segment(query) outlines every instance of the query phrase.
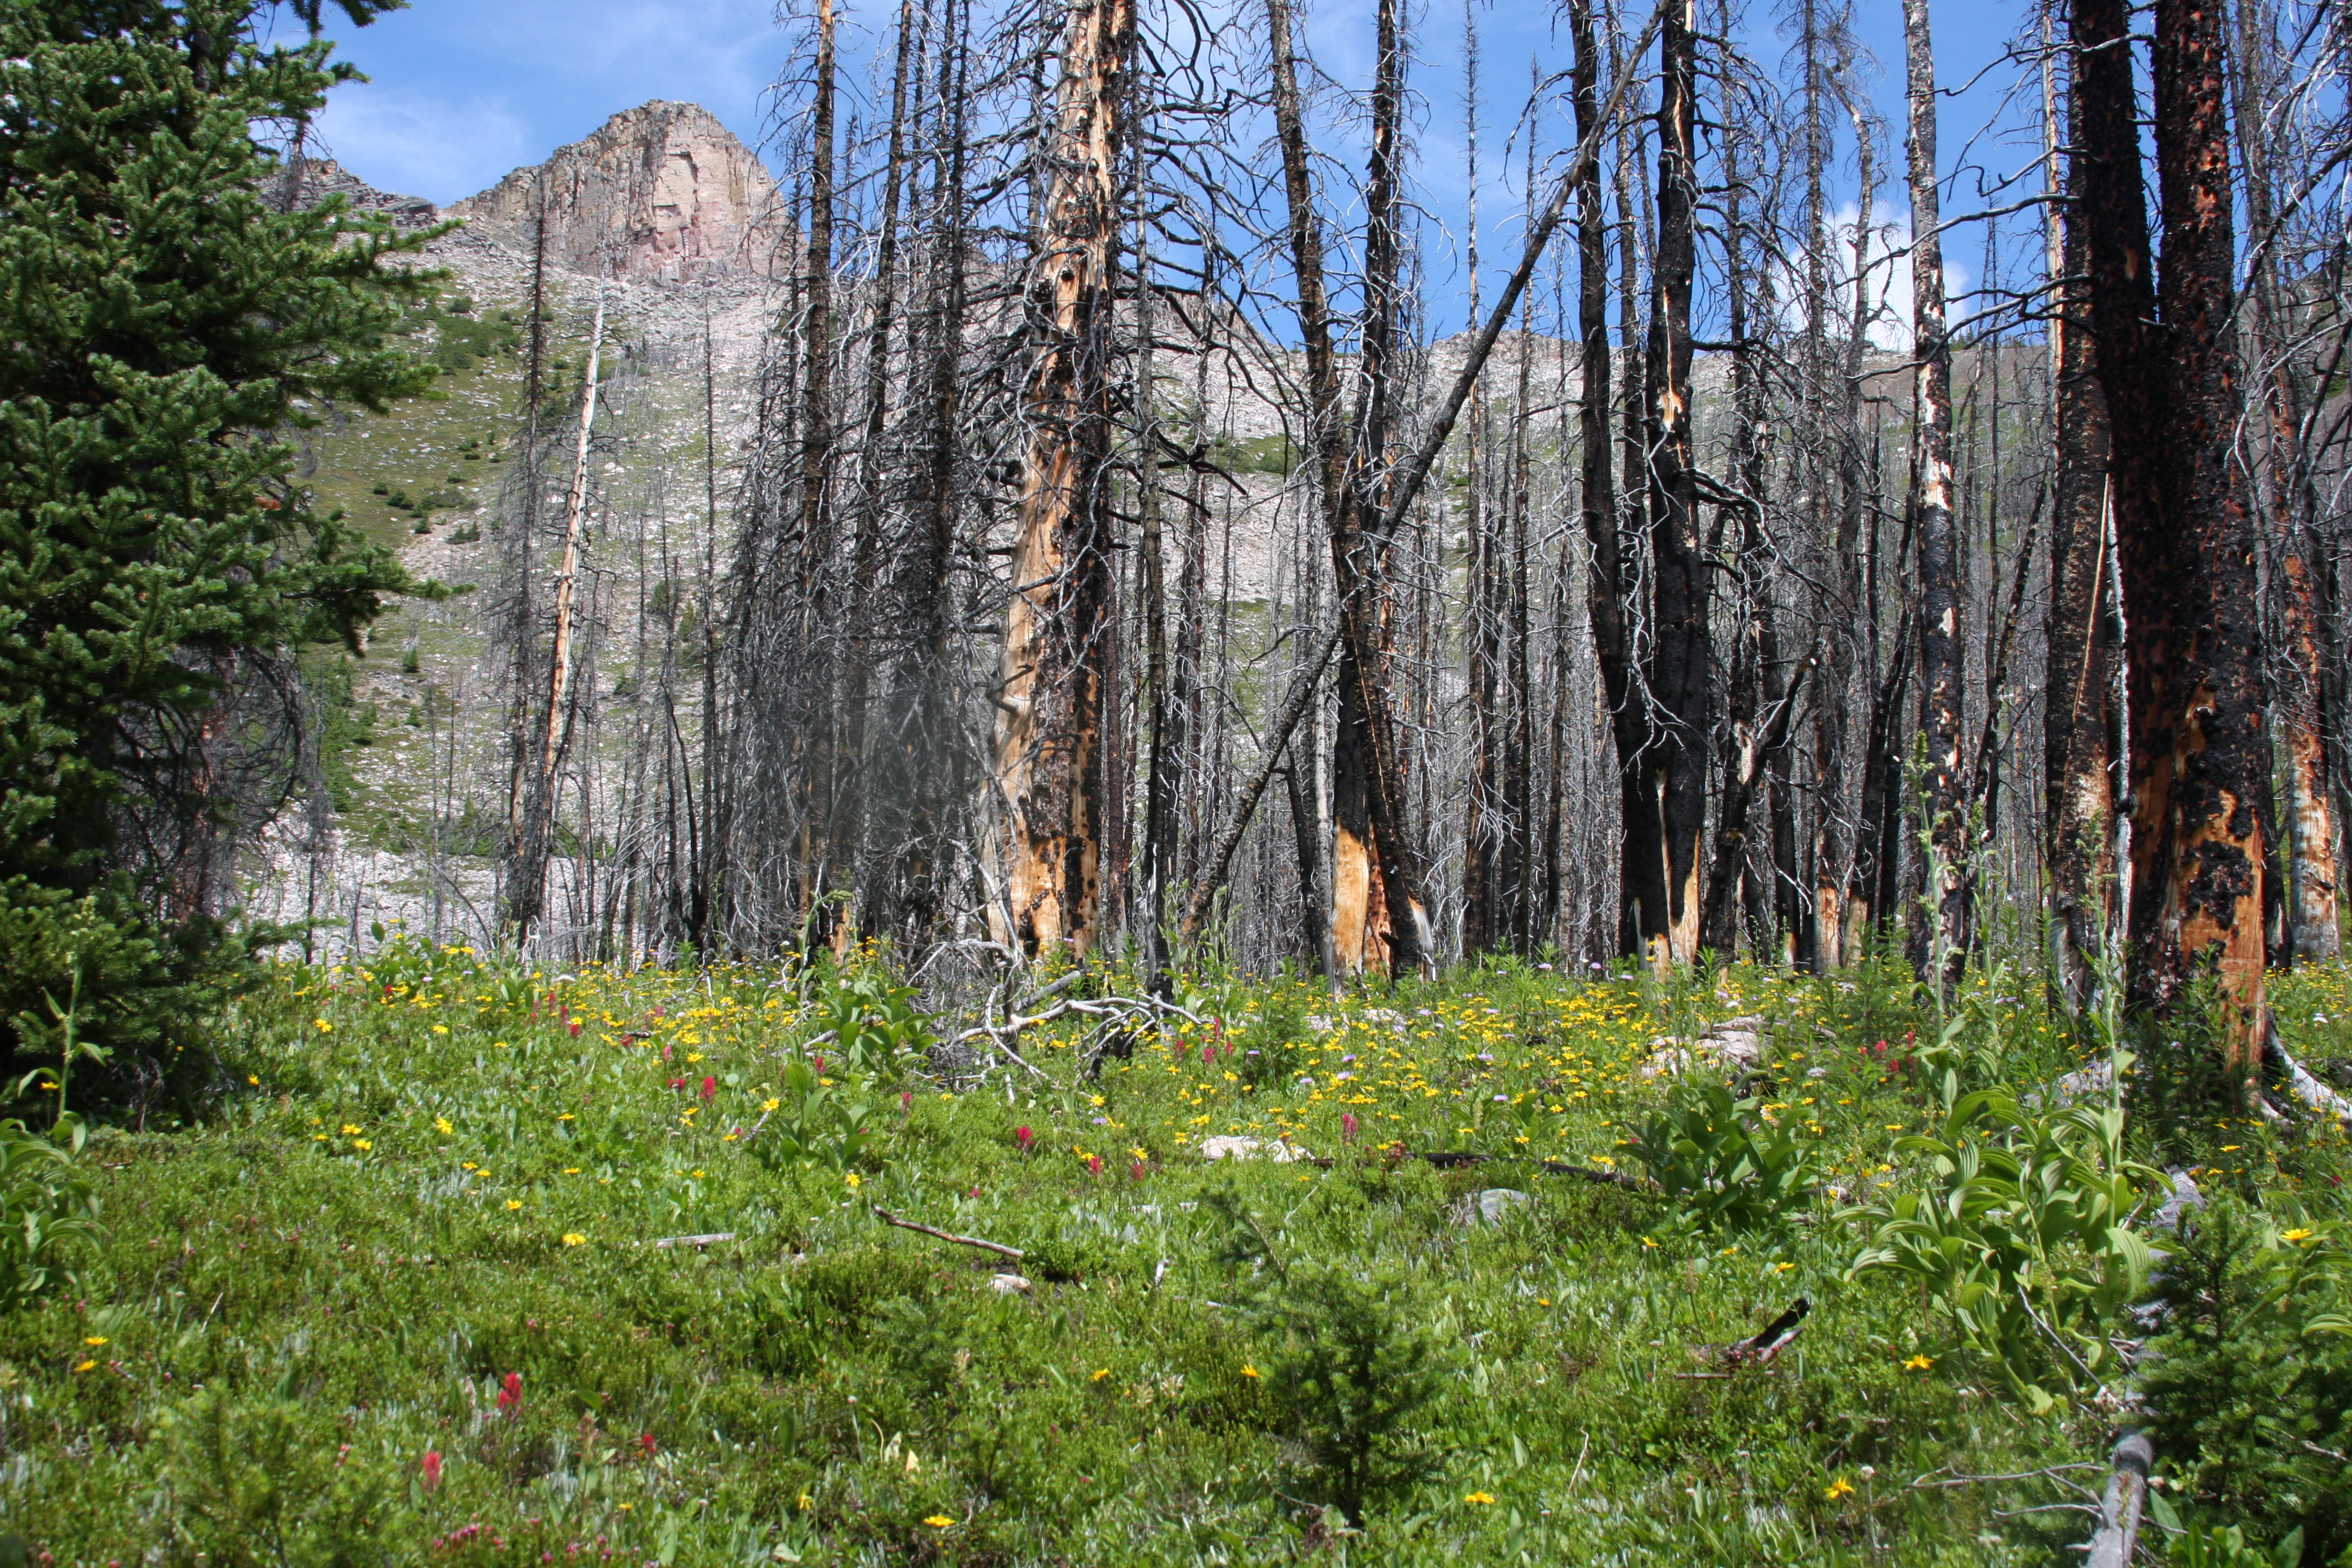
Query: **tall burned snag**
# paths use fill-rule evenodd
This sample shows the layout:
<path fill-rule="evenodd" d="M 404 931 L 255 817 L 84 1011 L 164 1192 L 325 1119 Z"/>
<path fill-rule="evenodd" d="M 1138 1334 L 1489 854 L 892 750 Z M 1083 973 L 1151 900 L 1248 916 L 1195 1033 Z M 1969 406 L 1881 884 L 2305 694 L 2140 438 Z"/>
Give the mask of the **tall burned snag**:
<path fill-rule="evenodd" d="M 1580 521 L 1588 552 L 1585 599 L 1602 701 L 1608 712 L 1623 822 L 1636 821 L 1643 798 L 1637 763 L 1643 735 L 1643 718 L 1635 701 L 1611 414 L 1612 357 L 1608 323 L 1609 228 L 1598 158 L 1589 161 L 1578 184 L 1578 282 L 1580 392 L 1578 413 Z M 1598 51 L 1593 0 L 1571 0 L 1569 11 L 1573 48 L 1571 87 L 1579 137 L 1587 141 L 1601 134 Z"/>
<path fill-rule="evenodd" d="M 1629 852 L 1651 859 L 1650 839 L 1661 874 L 1654 884 L 1646 873 L 1638 931 L 1653 963 L 1690 962 L 1697 953 L 1703 902 L 1700 878 L 1715 693 L 1709 621 L 1710 587 L 1698 509 L 1693 408 L 1691 311 L 1696 261 L 1697 176 L 1696 158 L 1697 35 L 1691 4 L 1669 5 L 1660 34 L 1661 70 L 1656 247 L 1645 361 L 1646 399 L 1644 439 L 1652 562 L 1651 645 L 1646 674 L 1655 719 L 1641 764 L 1645 774 L 1640 812 L 1626 826 Z"/>
<path fill-rule="evenodd" d="M 1339 488 L 1331 543 L 1341 636 L 1339 669 L 1339 719 L 1334 743 L 1334 942 L 1343 969 L 1379 965 L 1403 973 L 1420 963 L 1426 949 L 1425 919 L 1414 883 L 1402 760 L 1390 700 L 1389 547 L 1376 481 L 1387 466 L 1391 432 L 1395 348 L 1401 303 L 1400 164 L 1404 53 L 1396 0 L 1381 0 L 1377 16 L 1377 62 L 1366 198 L 1365 269 L 1353 435 Z"/>
<path fill-rule="evenodd" d="M 1003 900 L 991 912 L 1000 938 L 1032 955 L 1057 948 L 1082 956 L 1097 941 L 1101 889 L 1103 730 L 1110 664 L 1115 523 L 1108 481 L 1113 423 L 1114 279 L 1123 119 L 1135 31 L 1131 0 L 1074 0 L 1066 16 L 1053 125 L 1045 133 L 1045 188 L 1026 296 L 1031 361 L 1021 399 L 1026 434 L 997 702 L 993 777 L 1003 817 Z"/>
<path fill-rule="evenodd" d="M 1932 916 L 1919 932 L 1916 962 L 1924 975 L 1931 963 L 1940 965 L 1937 984 L 1955 976 L 1969 947 L 1970 830 L 1962 744 L 1965 723 L 1965 596 L 1961 590 L 1960 540 L 1953 506 L 1951 361 L 1948 338 L 1937 148 L 1937 92 L 1927 0 L 1904 0 L 1914 313 L 1914 447 L 1911 504 L 1916 541 L 1920 601 L 1918 657 L 1921 737 L 1926 752 L 1926 791 L 1931 846 L 1924 868 Z"/>
<path fill-rule="evenodd" d="M 2251 1068 L 2263 1026 L 2264 975 L 2263 806 L 2270 782 L 2252 528 L 2242 471 L 2231 452 L 2240 400 L 2235 348 L 2234 250 L 2223 13 L 2217 0 L 2158 0 L 2155 31 L 2154 105 L 2163 235 L 2158 340 L 2164 401 L 2159 426 L 2158 528 L 2122 538 L 2131 706 L 2133 819 L 2132 988 L 2137 1003 L 2161 1009 L 2174 1003 L 2200 968 L 2216 973 L 2225 1005 L 2224 1060 L 2241 1070 Z"/>
<path fill-rule="evenodd" d="M 2119 652 L 2109 582 L 2114 574 L 2107 411 L 2089 308 L 2084 223 L 2071 201 L 2054 207 L 2051 270 L 2056 296 L 2049 327 L 2053 428 L 2053 531 L 2044 716 L 2045 859 L 2050 886 L 2054 980 L 2070 1010 L 2089 1002 L 2094 961 L 2113 931 L 2116 796 L 2114 785 L 2114 693 Z M 2049 93 L 2047 143 L 2054 159 L 2058 144 L 2053 92 Z M 2079 158 L 2067 179 L 2069 196 L 2080 197 Z"/>
<path fill-rule="evenodd" d="M 2327 962 L 2338 957 L 2336 824 L 2327 744 L 2331 721 L 2325 637 L 2329 570 L 2311 461 L 2303 431 L 2307 393 L 2295 370 L 2292 309 L 2282 285 L 2278 209 L 2272 137 L 2267 126 L 2272 69 L 2261 4 L 2246 0 L 2238 6 L 2238 41 L 2231 80 L 2250 238 L 2248 343 L 2258 362 L 2247 369 L 2263 392 L 2263 429 L 2252 444 L 2263 458 L 2272 581 L 2278 626 L 2273 712 L 2284 759 L 2285 952 L 2273 956 L 2288 962 Z"/>

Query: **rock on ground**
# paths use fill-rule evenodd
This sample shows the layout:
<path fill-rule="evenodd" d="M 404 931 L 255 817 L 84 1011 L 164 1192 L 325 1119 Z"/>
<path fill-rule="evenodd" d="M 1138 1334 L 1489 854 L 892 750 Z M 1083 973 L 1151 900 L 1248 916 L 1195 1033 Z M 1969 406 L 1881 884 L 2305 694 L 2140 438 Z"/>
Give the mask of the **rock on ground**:
<path fill-rule="evenodd" d="M 1280 1164 L 1311 1158 L 1304 1149 L 1282 1140 L 1265 1140 L 1236 1136 L 1219 1136 L 1204 1139 L 1197 1147 L 1202 1159 L 1213 1162 L 1228 1159 L 1265 1159 Z"/>
<path fill-rule="evenodd" d="M 1528 1194 L 1517 1190 L 1496 1188 L 1464 1195 L 1449 1209 L 1449 1217 L 1455 1226 L 1465 1228 L 1498 1224 L 1509 1214 L 1530 1206 L 1533 1201 Z"/>
<path fill-rule="evenodd" d="M 1652 1053 L 1642 1068 L 1643 1078 L 1654 1078 L 1687 1071 L 1696 1063 L 1705 1062 L 1738 1069 L 1752 1067 L 1762 1058 L 1770 1026 L 1761 1016 L 1751 1015 L 1727 1019 L 1707 1026 L 1694 1043 L 1664 1036 L 1652 1041 Z"/>

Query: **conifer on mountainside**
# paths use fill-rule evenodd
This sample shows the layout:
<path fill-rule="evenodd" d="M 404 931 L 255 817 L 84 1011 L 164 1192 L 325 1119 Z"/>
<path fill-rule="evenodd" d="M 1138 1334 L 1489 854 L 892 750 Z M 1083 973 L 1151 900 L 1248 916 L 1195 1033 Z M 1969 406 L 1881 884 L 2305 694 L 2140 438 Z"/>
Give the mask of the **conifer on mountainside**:
<path fill-rule="evenodd" d="M 146 1102 L 201 1088 L 192 1023 L 247 951 L 227 931 L 234 821 L 289 790 L 302 737 L 296 659 L 304 646 L 358 643 L 389 595 L 417 587 L 390 554 L 307 504 L 288 437 L 336 404 L 376 407 L 422 391 L 431 373 L 393 340 L 406 307 L 432 284 L 383 260 L 417 244 L 331 199 L 313 206 L 285 199 L 283 162 L 266 139 L 298 130 L 350 72 L 320 42 L 261 43 L 271 8 L 236 0 L 11 5 L 0 18 L 0 1033 L 22 1069 L 48 1057 L 67 998 L 78 996 L 78 1036 L 108 1051 L 115 1086 Z M 388 7 L 374 0 L 343 0 L 355 23 Z M 316 28 L 318 0 L 295 14 Z"/>

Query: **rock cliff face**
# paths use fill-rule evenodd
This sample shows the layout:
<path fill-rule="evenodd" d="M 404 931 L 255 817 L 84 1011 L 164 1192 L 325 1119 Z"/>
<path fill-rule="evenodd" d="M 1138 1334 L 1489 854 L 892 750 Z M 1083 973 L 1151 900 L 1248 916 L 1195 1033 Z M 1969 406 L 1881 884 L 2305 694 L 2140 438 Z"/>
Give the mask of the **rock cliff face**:
<path fill-rule="evenodd" d="M 728 275 L 768 275 L 782 270 L 789 229 L 775 184 L 752 153 L 714 116 L 698 105 L 656 100 L 615 115 L 590 137 L 559 150 L 542 164 L 517 170 L 491 189 L 448 207 L 445 216 L 466 218 L 469 229 L 529 256 L 543 198 L 550 262 L 573 271 L 655 283 L 672 283 Z"/>
<path fill-rule="evenodd" d="M 289 205 L 313 205 L 330 195 L 341 195 L 355 211 L 388 217 L 396 228 L 411 229 L 435 223 L 440 215 L 431 202 L 423 198 L 392 195 L 373 188 L 332 160 L 297 158 L 284 170 L 277 198 Z"/>

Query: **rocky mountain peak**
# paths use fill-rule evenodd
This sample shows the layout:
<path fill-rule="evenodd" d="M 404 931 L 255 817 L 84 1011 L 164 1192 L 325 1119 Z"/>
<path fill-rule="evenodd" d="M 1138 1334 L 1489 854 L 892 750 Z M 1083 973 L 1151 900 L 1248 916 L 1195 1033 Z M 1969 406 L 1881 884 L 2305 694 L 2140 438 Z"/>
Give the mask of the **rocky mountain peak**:
<path fill-rule="evenodd" d="M 560 149 L 543 163 L 516 170 L 491 189 L 450 206 L 446 216 L 466 218 L 469 228 L 528 256 L 543 206 L 549 262 L 579 272 L 660 284 L 776 270 L 789 230 L 775 184 L 754 154 L 710 112 L 697 104 L 656 100 L 614 115 L 588 138 Z"/>

